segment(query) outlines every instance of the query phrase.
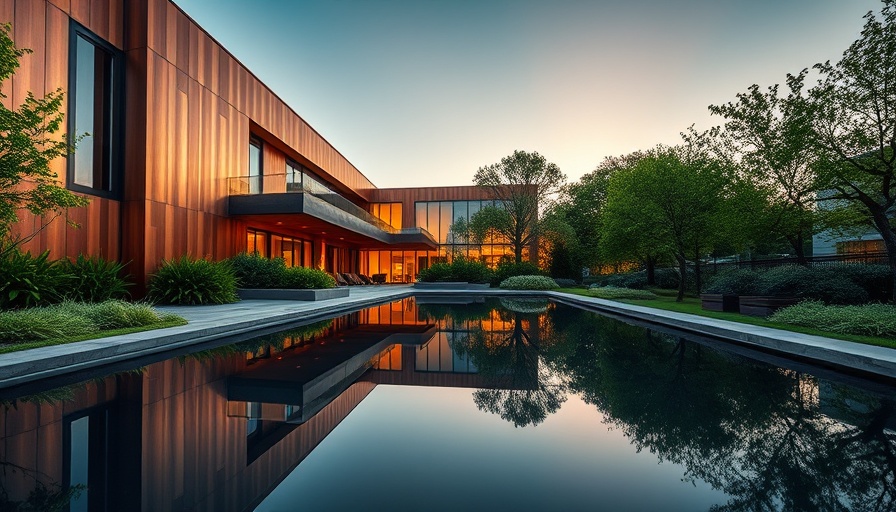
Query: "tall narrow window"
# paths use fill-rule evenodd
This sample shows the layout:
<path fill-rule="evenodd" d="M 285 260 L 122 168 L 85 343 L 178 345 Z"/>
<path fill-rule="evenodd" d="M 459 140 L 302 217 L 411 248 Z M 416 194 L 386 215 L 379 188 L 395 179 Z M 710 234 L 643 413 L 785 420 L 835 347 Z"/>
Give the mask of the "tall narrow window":
<path fill-rule="evenodd" d="M 81 137 L 74 154 L 69 160 L 69 187 L 74 190 L 109 197 L 116 196 L 120 189 L 119 172 L 122 140 L 121 120 L 123 53 L 77 23 L 72 21 L 71 28 L 70 52 L 69 133 L 72 137 Z"/>
<path fill-rule="evenodd" d="M 249 194 L 257 194 L 262 192 L 262 142 L 254 138 L 250 138 L 249 145 L 249 167 L 248 171 L 249 189 Z"/>

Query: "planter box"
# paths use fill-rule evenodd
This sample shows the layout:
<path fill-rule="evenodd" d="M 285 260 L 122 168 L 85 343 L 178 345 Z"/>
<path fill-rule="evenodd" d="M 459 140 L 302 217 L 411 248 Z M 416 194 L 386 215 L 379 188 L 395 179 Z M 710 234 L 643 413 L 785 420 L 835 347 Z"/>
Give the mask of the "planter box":
<path fill-rule="evenodd" d="M 739 312 L 739 305 L 740 303 L 738 295 L 718 294 L 700 294 L 702 309 L 713 311 L 728 312 Z"/>
<path fill-rule="evenodd" d="M 415 282 L 414 287 L 418 289 L 429 290 L 468 290 L 487 289 L 491 286 L 488 284 L 473 283 L 461 282 Z"/>
<path fill-rule="evenodd" d="M 792 297 L 754 296 L 740 296 L 739 312 L 748 316 L 767 317 L 779 309 L 799 303 L 799 299 Z"/>
<path fill-rule="evenodd" d="M 345 287 L 340 288 L 320 289 L 237 289 L 237 295 L 242 300 L 285 300 L 308 301 L 318 301 L 349 296 L 349 288 Z"/>

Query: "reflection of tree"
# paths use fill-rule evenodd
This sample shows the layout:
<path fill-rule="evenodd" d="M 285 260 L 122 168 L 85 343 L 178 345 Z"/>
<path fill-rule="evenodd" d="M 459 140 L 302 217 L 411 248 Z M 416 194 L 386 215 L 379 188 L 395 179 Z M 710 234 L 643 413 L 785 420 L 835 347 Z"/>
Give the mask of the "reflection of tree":
<path fill-rule="evenodd" d="M 0 511 L 7 512 L 45 512 L 60 511 L 66 509 L 72 500 L 80 496 L 85 489 L 84 485 L 79 485 L 63 488 L 52 482 L 48 488 L 41 480 L 48 480 L 49 476 L 36 470 L 25 468 L 9 462 L 0 462 L 0 501 Z M 5 484 L 6 479 L 18 473 L 26 479 L 35 481 L 34 486 L 24 501 L 15 501 L 10 499 Z"/>
<path fill-rule="evenodd" d="M 452 348 L 458 355 L 469 357 L 476 367 L 479 373 L 493 384 L 494 388 L 477 390 L 474 394 L 474 401 L 479 409 L 495 414 L 519 427 L 539 424 L 549 415 L 557 411 L 566 398 L 565 388 L 539 360 L 554 348 L 554 340 L 547 340 L 539 335 L 539 315 L 507 311 L 499 308 L 498 315 L 500 321 L 491 325 L 499 328 L 474 328 L 467 335 L 454 338 Z"/>
<path fill-rule="evenodd" d="M 812 377 L 756 363 L 706 348 L 696 343 L 660 335 L 605 318 L 559 307 L 548 314 L 576 348 L 556 365 L 569 387 L 603 412 L 608 422 L 621 429 L 639 450 L 647 448 L 661 459 L 684 465 L 686 480 L 701 479 L 732 497 L 728 503 L 712 510 L 727 511 L 806 510 L 892 510 L 896 504 L 896 433 L 885 428 L 894 411 L 893 399 L 879 399 L 851 388 L 844 399 L 845 387 L 826 384 Z"/>

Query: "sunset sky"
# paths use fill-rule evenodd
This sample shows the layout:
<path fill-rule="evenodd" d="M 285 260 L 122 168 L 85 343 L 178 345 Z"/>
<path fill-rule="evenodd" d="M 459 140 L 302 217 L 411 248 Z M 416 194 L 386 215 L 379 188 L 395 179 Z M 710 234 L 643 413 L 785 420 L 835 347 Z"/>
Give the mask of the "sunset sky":
<path fill-rule="evenodd" d="M 496 162 L 516 149 L 540 152 L 574 180 L 593 169 L 604 157 L 680 141 L 679 133 L 692 124 L 702 130 L 720 122 L 707 112 L 707 105 L 728 102 L 752 84 L 770 85 L 821 60 L 836 61 L 861 30 L 864 14 L 881 6 L 879 0 L 576 0 L 554 1 L 506 0 L 405 1 L 391 0 L 215 0 L 174 0 L 379 187 L 469 185 L 478 167 Z"/>

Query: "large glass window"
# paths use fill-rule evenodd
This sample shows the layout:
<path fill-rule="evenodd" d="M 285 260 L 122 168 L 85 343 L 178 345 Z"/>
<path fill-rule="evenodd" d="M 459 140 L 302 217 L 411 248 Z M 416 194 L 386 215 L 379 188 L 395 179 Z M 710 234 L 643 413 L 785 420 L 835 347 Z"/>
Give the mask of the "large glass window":
<path fill-rule="evenodd" d="M 415 273 L 436 262 L 447 261 L 458 255 L 482 261 L 494 267 L 503 257 L 512 257 L 513 253 L 507 241 L 502 237 L 487 237 L 482 244 L 469 243 L 461 237 L 455 237 L 450 231 L 451 226 L 459 220 L 468 220 L 487 205 L 492 206 L 492 201 L 471 200 L 447 202 L 425 201 L 415 202 L 415 215 L 416 225 L 430 232 L 440 245 L 439 250 L 421 254 L 425 255 L 418 258 Z"/>
<path fill-rule="evenodd" d="M 395 229 L 402 229 L 402 203 L 397 202 L 395 203 L 373 203 L 370 205 L 371 209 L 371 214 Z"/>
<path fill-rule="evenodd" d="M 117 195 L 120 190 L 120 164 L 122 137 L 121 129 L 123 53 L 75 22 L 71 22 L 70 63 L 71 68 L 69 90 L 69 133 L 75 136 L 83 136 L 69 160 L 68 183 L 73 190 L 109 197 Z"/>

